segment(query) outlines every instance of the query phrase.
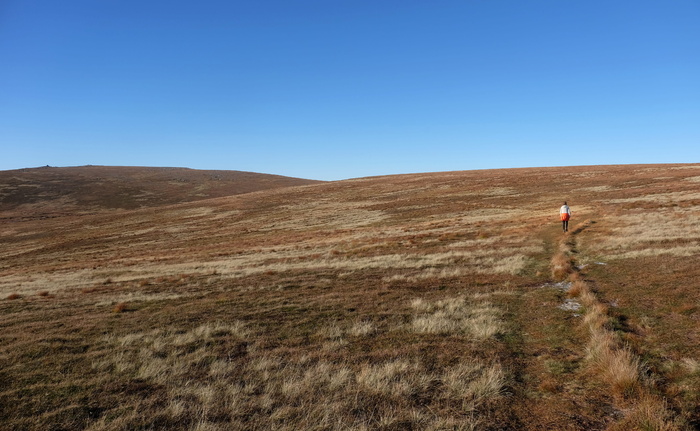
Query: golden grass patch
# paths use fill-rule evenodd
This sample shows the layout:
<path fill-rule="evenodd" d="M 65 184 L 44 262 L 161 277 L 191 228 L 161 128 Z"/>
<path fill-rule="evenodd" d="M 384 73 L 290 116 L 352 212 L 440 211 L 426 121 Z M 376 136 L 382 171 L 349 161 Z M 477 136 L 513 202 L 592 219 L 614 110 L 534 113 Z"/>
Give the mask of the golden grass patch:
<path fill-rule="evenodd" d="M 505 374 L 500 364 L 496 363 L 488 365 L 476 362 L 461 362 L 451 368 L 447 369 L 442 379 L 444 385 L 450 395 L 457 399 L 463 400 L 463 410 L 472 412 L 475 408 L 483 403 L 498 397 L 501 394 L 506 381 Z"/>
<path fill-rule="evenodd" d="M 592 251 L 613 259 L 629 259 L 643 257 L 663 255 L 682 256 L 694 256 L 700 253 L 700 209 L 667 209 L 654 211 L 642 211 L 626 215 L 620 218 L 616 226 L 612 227 L 611 232 L 596 243 L 591 245 Z"/>
<path fill-rule="evenodd" d="M 573 266 L 571 258 L 568 254 L 561 252 L 556 253 L 551 261 L 551 270 L 552 276 L 555 280 L 559 281 L 563 280 L 567 277 L 573 272 Z"/>
<path fill-rule="evenodd" d="M 700 193 L 692 191 L 681 191 L 677 192 L 658 193 L 626 198 L 608 199 L 601 200 L 607 204 L 618 204 L 642 202 L 672 203 L 682 201 L 692 201 L 700 199 Z"/>
<path fill-rule="evenodd" d="M 167 389 L 168 397 L 163 414 L 171 420 L 185 420 L 192 424 L 191 429 L 342 429 L 372 429 L 389 424 L 411 424 L 422 429 L 441 429 L 442 424 L 451 423 L 458 429 L 472 429 L 478 420 L 462 415 L 500 398 L 506 381 L 505 373 L 499 364 L 466 361 L 447 368 L 430 370 L 418 357 L 394 357 L 378 361 L 354 363 L 346 360 L 330 360 L 314 355 L 289 356 L 260 350 L 256 345 L 255 332 L 239 322 L 227 323 L 218 322 L 199 326 L 189 330 L 160 330 L 105 338 L 112 354 L 94 363 L 96 369 L 107 370 L 163 385 Z M 92 430 L 110 429 L 117 423 L 129 424 L 136 418 L 127 413 L 109 422 L 103 419 L 92 425 Z M 439 404 L 459 406 L 464 411 L 457 415 L 445 409 L 436 410 L 414 401 L 429 398 Z M 366 336 L 372 328 L 364 322 L 355 322 L 348 332 Z M 345 335 L 343 330 L 329 325 L 325 335 L 332 338 L 340 338 Z M 427 308 L 461 308 L 459 302 L 450 300 Z M 225 424 L 216 418 L 226 417 Z"/>
<path fill-rule="evenodd" d="M 681 431 L 689 429 L 673 417 L 672 411 L 669 407 L 666 401 L 655 396 L 647 395 L 640 400 L 634 407 L 630 409 L 622 420 L 616 423 L 608 429 L 612 431 L 644 430 L 665 431 Z"/>
<path fill-rule="evenodd" d="M 503 328 L 500 318 L 500 311 L 490 303 L 484 302 L 471 304 L 463 297 L 457 297 L 433 302 L 428 302 L 420 298 L 414 299 L 411 304 L 414 309 L 418 314 L 412 319 L 411 328 L 416 333 L 451 335 L 452 334 L 467 335 L 477 339 L 485 339 L 493 336 L 501 332 Z"/>
<path fill-rule="evenodd" d="M 349 331 L 348 333 L 353 336 L 366 336 L 371 335 L 377 331 L 376 325 L 371 322 L 367 321 L 361 321 L 355 323 Z"/>
<path fill-rule="evenodd" d="M 689 374 L 696 374 L 700 373 L 700 361 L 692 358 L 684 358 L 682 361 L 683 366 Z"/>

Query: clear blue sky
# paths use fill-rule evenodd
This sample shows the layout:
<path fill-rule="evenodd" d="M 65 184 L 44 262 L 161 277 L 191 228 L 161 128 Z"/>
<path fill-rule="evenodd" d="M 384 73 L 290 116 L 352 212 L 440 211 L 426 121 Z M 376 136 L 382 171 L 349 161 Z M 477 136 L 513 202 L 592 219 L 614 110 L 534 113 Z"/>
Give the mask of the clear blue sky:
<path fill-rule="evenodd" d="M 143 0 L 0 0 L 0 170 L 46 165 L 67 166 L 88 164 L 160 166 L 242 170 L 328 180 L 383 174 L 535 166 L 634 163 L 700 162 L 700 3 L 696 0 L 565 1 L 491 0 L 430 1 L 360 0 L 149 1 Z"/>

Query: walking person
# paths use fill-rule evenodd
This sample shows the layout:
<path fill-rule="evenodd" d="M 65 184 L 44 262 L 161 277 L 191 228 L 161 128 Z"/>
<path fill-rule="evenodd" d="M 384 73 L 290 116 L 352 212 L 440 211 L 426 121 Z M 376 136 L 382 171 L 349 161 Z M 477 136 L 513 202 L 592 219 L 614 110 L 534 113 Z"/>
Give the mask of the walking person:
<path fill-rule="evenodd" d="M 560 218 L 562 222 L 562 227 L 564 232 L 568 232 L 568 223 L 571 216 L 571 211 L 566 201 L 565 201 L 560 209 Z"/>

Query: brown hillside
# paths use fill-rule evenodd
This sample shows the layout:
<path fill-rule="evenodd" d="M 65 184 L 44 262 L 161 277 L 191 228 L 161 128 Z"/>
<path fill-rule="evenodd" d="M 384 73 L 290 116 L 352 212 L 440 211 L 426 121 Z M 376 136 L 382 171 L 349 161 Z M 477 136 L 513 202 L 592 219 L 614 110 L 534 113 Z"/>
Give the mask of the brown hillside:
<path fill-rule="evenodd" d="M 38 220 L 12 218 L 0 224 L 0 422 L 9 429 L 131 430 L 136 429 L 210 430 L 691 430 L 700 428 L 700 273 L 696 262 L 700 252 L 700 164 L 493 170 L 376 177 L 257 192 L 158 207 Z M 565 199 L 573 211 L 570 231 L 563 234 L 557 212 Z"/>
<path fill-rule="evenodd" d="M 241 194 L 270 189 L 319 183 L 315 181 L 281 176 L 238 171 L 200 170 L 181 168 L 83 166 L 79 167 L 48 167 L 0 171 L 0 211 L 24 209 L 29 213 L 42 214 L 81 212 L 93 212 L 100 209 L 132 209 L 179 203 Z"/>

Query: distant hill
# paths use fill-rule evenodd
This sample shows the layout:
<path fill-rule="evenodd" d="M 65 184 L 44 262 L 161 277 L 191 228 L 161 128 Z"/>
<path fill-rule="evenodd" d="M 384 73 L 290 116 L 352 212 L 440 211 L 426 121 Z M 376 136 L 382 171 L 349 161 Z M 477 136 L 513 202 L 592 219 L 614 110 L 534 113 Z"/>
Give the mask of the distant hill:
<path fill-rule="evenodd" d="M 40 212 L 47 212 L 71 210 L 90 211 L 101 209 L 132 209 L 187 202 L 278 188 L 313 184 L 319 181 L 248 172 L 215 170 L 198 170 L 182 168 L 89 166 L 74 167 L 47 167 L 0 171 L 0 211 L 22 208 L 33 208 Z"/>

